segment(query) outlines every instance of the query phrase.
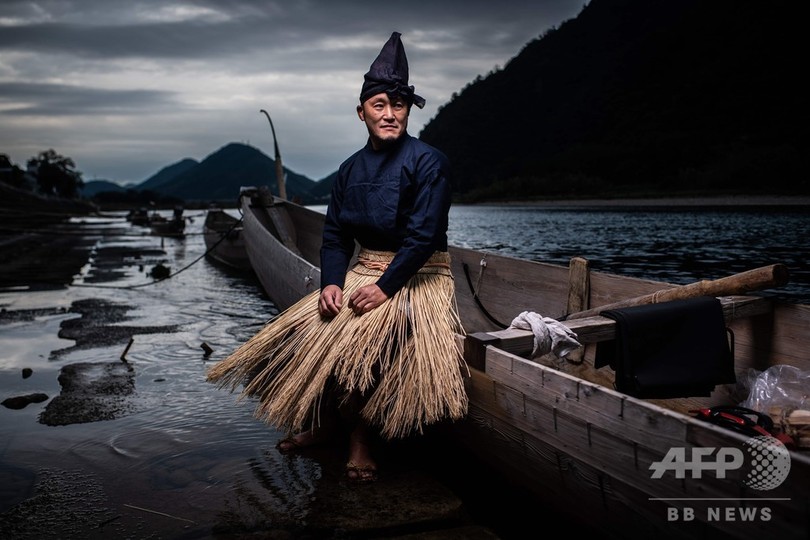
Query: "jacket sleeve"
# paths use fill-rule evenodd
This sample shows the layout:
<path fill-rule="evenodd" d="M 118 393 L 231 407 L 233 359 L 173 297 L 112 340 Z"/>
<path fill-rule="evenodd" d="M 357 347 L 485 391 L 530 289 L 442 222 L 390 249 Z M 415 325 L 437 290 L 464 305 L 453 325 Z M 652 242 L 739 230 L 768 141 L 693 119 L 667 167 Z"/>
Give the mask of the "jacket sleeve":
<path fill-rule="evenodd" d="M 448 217 L 451 200 L 451 189 L 446 158 L 435 157 L 427 171 L 417 169 L 416 180 L 417 190 L 413 208 L 406 225 L 406 236 L 402 246 L 383 275 L 378 279 L 377 284 L 384 293 L 390 298 L 422 267 L 436 250 L 446 249 L 446 233 L 448 225 Z"/>

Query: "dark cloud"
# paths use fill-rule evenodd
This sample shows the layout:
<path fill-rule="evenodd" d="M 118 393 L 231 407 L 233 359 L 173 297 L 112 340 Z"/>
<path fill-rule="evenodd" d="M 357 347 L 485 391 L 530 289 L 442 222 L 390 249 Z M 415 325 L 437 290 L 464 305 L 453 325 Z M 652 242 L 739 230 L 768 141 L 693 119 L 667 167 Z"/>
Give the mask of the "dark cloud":
<path fill-rule="evenodd" d="M 117 58 L 188 59 L 243 54 L 247 46 L 250 51 L 259 44 L 255 38 L 258 34 L 255 21 L 248 24 L 236 22 L 214 24 L 193 22 L 177 23 L 163 23 L 107 26 L 101 27 L 79 24 L 46 23 L 4 28 L 0 36 L 0 50 L 17 50 L 64 55 L 68 54 L 91 58 Z M 264 46 L 273 47 L 273 43 L 269 42 Z"/>
<path fill-rule="evenodd" d="M 0 151 L 21 161 L 46 147 L 57 147 L 83 170 L 117 181 L 141 181 L 164 166 L 188 156 L 199 160 L 229 142 L 269 141 L 259 108 L 270 109 L 282 143 L 285 165 L 316 180 L 330 174 L 366 137 L 354 113 L 363 75 L 392 31 L 401 31 L 411 66 L 411 81 L 428 101 L 427 107 L 412 116 L 409 130 L 416 135 L 443 104 L 474 79 L 505 65 L 530 41 L 578 14 L 586 0 L 413 0 L 403 3 L 362 0 L 173 0 L 49 0 L 27 1 L 1 0 L 0 11 Z"/>
<path fill-rule="evenodd" d="M 149 90 L 111 90 L 60 84 L 0 82 L 0 116 L 6 115 L 65 116 L 137 113 L 144 110 L 152 110 L 179 106 L 172 92 Z"/>

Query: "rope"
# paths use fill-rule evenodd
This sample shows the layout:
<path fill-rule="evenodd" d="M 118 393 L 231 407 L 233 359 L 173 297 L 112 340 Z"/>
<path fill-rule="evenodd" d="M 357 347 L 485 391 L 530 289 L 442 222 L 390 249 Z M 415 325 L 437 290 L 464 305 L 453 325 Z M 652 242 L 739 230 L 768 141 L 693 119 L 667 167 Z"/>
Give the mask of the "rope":
<path fill-rule="evenodd" d="M 484 315 L 492 322 L 501 328 L 505 329 L 509 327 L 509 325 L 504 324 L 493 317 L 486 309 L 483 305 L 474 287 L 470 276 L 469 267 L 467 263 L 463 263 L 463 267 L 466 278 L 471 292 L 476 303 Z M 480 278 L 479 283 L 480 285 Z"/>
<path fill-rule="evenodd" d="M 117 286 L 90 284 L 71 284 L 71 286 L 76 287 L 101 288 L 114 289 L 134 289 L 156 284 L 170 278 L 175 276 L 191 267 L 202 259 L 217 247 L 222 241 L 228 237 L 229 233 L 235 229 L 242 221 L 242 216 L 227 230 L 221 236 L 211 247 L 189 264 L 177 271 L 163 278 L 152 280 L 154 281 L 134 285 L 124 286 Z"/>
<path fill-rule="evenodd" d="M 391 263 L 383 261 L 375 261 L 361 257 L 358 257 L 358 262 L 366 268 L 373 270 L 377 270 L 385 272 Z M 432 263 L 428 262 L 423 265 L 422 268 L 436 267 L 441 268 L 450 269 L 450 265 L 442 262 L 436 262 Z"/>

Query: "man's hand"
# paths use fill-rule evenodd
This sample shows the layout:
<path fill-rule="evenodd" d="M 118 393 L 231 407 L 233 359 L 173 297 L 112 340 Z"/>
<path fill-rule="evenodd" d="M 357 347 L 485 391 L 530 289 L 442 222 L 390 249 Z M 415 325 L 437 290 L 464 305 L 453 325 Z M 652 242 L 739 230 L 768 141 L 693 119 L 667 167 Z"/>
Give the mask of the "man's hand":
<path fill-rule="evenodd" d="M 336 285 L 328 285 L 322 289 L 319 299 L 319 311 L 322 316 L 332 317 L 337 315 L 342 307 L 343 297 L 342 289 Z"/>
<path fill-rule="evenodd" d="M 360 288 L 351 295 L 349 299 L 349 307 L 358 315 L 366 313 L 379 306 L 388 299 L 385 293 L 375 284 L 370 284 Z"/>

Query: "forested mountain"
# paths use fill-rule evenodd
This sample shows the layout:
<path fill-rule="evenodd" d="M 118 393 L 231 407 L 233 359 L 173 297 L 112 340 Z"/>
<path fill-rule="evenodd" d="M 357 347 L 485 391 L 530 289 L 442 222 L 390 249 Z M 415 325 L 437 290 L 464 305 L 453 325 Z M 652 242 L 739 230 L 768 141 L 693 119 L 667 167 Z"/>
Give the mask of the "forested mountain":
<path fill-rule="evenodd" d="M 643 195 L 698 192 L 807 194 L 810 186 L 804 173 L 808 152 L 805 119 L 804 63 L 801 2 L 776 0 L 591 0 L 579 15 L 526 45 L 503 69 L 475 80 L 443 107 L 420 133 L 420 138 L 446 152 L 455 170 L 454 193 L 471 199 L 558 196 Z"/>
<path fill-rule="evenodd" d="M 174 177 L 169 183 L 162 185 L 156 189 L 163 195 L 180 198 L 187 201 L 212 200 L 237 200 L 240 187 L 252 185 L 268 185 L 273 193 L 278 193 L 275 165 L 275 161 L 254 147 L 238 143 L 230 143 L 207 157 L 197 165 Z M 309 201 L 309 192 L 315 182 L 306 177 L 285 169 L 286 175 L 286 189 L 288 198 Z"/>
<path fill-rule="evenodd" d="M 167 166 L 163 168 L 155 174 L 137 186 L 136 189 L 141 190 L 157 190 L 161 186 L 169 184 L 173 181 L 180 175 L 197 166 L 199 162 L 190 158 L 185 158 L 176 163 Z"/>
<path fill-rule="evenodd" d="M 199 203 L 236 204 L 242 187 L 249 186 L 268 186 L 274 194 L 279 194 L 276 179 L 275 161 L 254 147 L 239 143 L 229 143 L 211 154 L 200 162 L 187 158 L 163 168 L 157 173 L 139 184 L 122 187 L 106 181 L 90 181 L 84 186 L 83 193 L 84 197 L 95 197 L 106 202 L 116 201 L 120 203 L 127 200 L 138 201 L 144 196 L 161 198 L 173 204 L 177 201 L 199 204 Z M 325 188 L 317 182 L 285 168 L 287 194 L 289 199 L 306 204 L 315 204 L 328 201 L 330 185 Z M 126 199 L 117 195 L 125 192 Z"/>

